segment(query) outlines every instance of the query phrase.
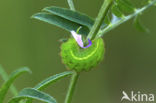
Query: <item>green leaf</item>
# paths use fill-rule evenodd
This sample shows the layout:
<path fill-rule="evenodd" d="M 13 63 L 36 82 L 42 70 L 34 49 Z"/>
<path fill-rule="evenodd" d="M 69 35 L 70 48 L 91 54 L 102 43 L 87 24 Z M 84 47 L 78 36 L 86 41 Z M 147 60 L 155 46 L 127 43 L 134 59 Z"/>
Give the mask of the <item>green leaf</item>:
<path fill-rule="evenodd" d="M 124 13 L 133 13 L 135 10 L 135 8 L 133 4 L 128 0 L 116 0 L 117 5 L 121 12 L 122 11 Z"/>
<path fill-rule="evenodd" d="M 94 24 L 94 20 L 90 17 L 82 13 L 68 9 L 64 8 L 56 7 L 57 6 L 53 6 L 51 7 L 47 7 L 42 10 L 45 11 L 46 11 L 53 14 L 61 17 L 76 23 L 79 24 L 83 25 L 91 29 L 92 25 Z"/>
<path fill-rule="evenodd" d="M 0 91 L 0 103 L 3 103 L 4 98 L 9 88 L 12 84 L 15 79 L 22 74 L 28 72 L 32 72 L 26 67 L 19 69 L 14 72 L 10 75 L 8 80 L 1 86 Z"/>
<path fill-rule="evenodd" d="M 6 81 L 8 80 L 9 76 L 8 75 L 2 66 L 0 64 L 0 74 L 3 80 Z M 19 93 L 18 92 L 14 85 L 12 84 L 10 88 L 11 93 L 15 96 Z"/>
<path fill-rule="evenodd" d="M 36 90 L 32 88 L 27 88 L 23 89 L 22 91 L 20 91 L 19 95 L 11 99 L 8 103 L 17 103 L 21 101 L 22 100 L 29 99 L 33 99 L 48 103 L 57 103 L 55 99 L 49 95 L 43 92 Z"/>
<path fill-rule="evenodd" d="M 134 25 L 139 31 L 148 33 L 150 31 L 140 22 L 140 18 L 139 17 L 141 16 L 137 15 L 134 19 Z"/>
<path fill-rule="evenodd" d="M 112 12 L 115 16 L 120 17 L 120 18 L 124 16 L 124 15 L 119 9 L 117 6 L 118 5 L 113 5 L 112 8 Z"/>
<path fill-rule="evenodd" d="M 8 79 L 8 75 L 5 71 L 3 67 L 0 65 L 0 74 L 3 80 L 6 81 Z"/>
<path fill-rule="evenodd" d="M 32 16 L 32 18 L 34 18 L 48 23 L 51 24 L 55 25 L 68 31 L 74 30 L 75 31 L 81 26 L 82 28 L 80 30 L 80 34 L 85 35 L 87 35 L 89 32 L 89 28 L 88 28 L 85 26 L 83 26 L 81 25 L 71 21 L 63 18 L 59 16 L 53 15 L 49 13 L 47 13 L 41 12 L 43 13 L 38 13 Z"/>
<path fill-rule="evenodd" d="M 109 14 L 109 13 L 105 16 L 104 23 L 109 24 L 111 23 L 111 18 Z"/>
<path fill-rule="evenodd" d="M 115 20 L 113 17 L 114 20 L 111 21 L 116 21 L 110 25 L 109 25 L 103 29 L 100 30 L 97 35 L 97 38 L 102 36 L 113 29 L 117 27 L 123 23 L 133 18 L 134 17 L 138 16 L 137 15 L 142 13 L 146 10 L 152 6 L 156 3 L 156 0 L 152 0 L 149 4 L 146 5 L 141 8 L 135 9 L 135 12 L 126 16 L 124 16 L 121 18 L 116 18 L 115 16 Z"/>
<path fill-rule="evenodd" d="M 73 72 L 72 71 L 68 71 L 66 72 L 60 73 L 52 76 L 44 80 L 35 86 L 34 89 L 38 90 L 42 90 L 49 86 L 50 85 L 58 81 L 59 80 L 64 78 L 68 76 L 73 74 Z M 32 99 L 28 99 L 26 103 L 32 103 Z"/>
<path fill-rule="evenodd" d="M 54 83 L 59 80 L 73 74 L 73 72 L 72 71 L 68 71 L 66 72 L 62 72 L 64 73 L 57 74 L 46 79 L 41 82 L 34 87 L 34 88 L 38 90 L 42 90 L 51 84 Z"/>

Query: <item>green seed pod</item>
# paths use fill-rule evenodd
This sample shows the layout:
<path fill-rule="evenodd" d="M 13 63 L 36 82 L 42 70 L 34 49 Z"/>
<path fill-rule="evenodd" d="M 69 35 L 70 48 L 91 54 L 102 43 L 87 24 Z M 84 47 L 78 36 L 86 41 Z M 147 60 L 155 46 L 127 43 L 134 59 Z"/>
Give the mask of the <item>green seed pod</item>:
<path fill-rule="evenodd" d="M 104 43 L 102 38 L 99 38 L 92 41 L 92 45 L 88 48 L 84 48 L 86 49 L 80 47 L 75 40 L 76 39 L 70 38 L 69 40 L 61 45 L 61 54 L 63 63 L 71 70 L 74 70 L 78 72 L 84 71 L 88 71 L 95 67 L 100 63 L 98 62 L 101 62 L 103 58 L 105 50 L 104 47 Z"/>

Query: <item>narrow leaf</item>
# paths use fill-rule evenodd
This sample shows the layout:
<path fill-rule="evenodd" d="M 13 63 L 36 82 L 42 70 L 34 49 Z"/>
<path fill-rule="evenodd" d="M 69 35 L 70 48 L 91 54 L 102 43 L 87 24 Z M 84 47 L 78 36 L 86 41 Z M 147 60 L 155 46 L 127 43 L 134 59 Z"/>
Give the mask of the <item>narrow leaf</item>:
<path fill-rule="evenodd" d="M 105 16 L 104 23 L 109 24 L 111 23 L 111 18 L 109 14 L 109 13 Z"/>
<path fill-rule="evenodd" d="M 58 81 L 59 80 L 64 78 L 68 76 L 73 74 L 73 72 L 72 71 L 69 71 L 65 72 L 58 74 L 52 76 L 44 80 L 35 86 L 34 89 L 38 90 L 42 90 L 49 86 L 50 85 Z M 32 103 L 32 99 L 29 99 L 25 102 L 28 103 Z"/>
<path fill-rule="evenodd" d="M 120 17 L 120 18 L 124 16 L 124 15 L 119 9 L 117 6 L 118 5 L 113 5 L 112 8 L 112 12 L 115 16 Z"/>
<path fill-rule="evenodd" d="M 57 74 L 46 79 L 41 82 L 34 87 L 34 88 L 38 90 L 42 90 L 51 84 L 54 83 L 59 80 L 73 74 L 73 72 L 72 71 L 68 71 L 66 72 L 62 72 L 64 73 Z"/>
<path fill-rule="evenodd" d="M 8 103 L 17 103 L 21 101 L 22 100 L 29 99 L 33 99 L 48 103 L 57 103 L 55 99 L 49 95 L 43 92 L 36 90 L 32 88 L 27 88 L 23 89 L 22 91 L 20 91 L 19 95 L 11 99 Z"/>
<path fill-rule="evenodd" d="M 8 80 L 9 76 L 8 75 L 2 66 L 0 64 L 0 74 L 3 80 L 6 81 Z M 12 84 L 10 88 L 11 93 L 15 96 L 19 93 L 18 92 L 14 85 Z"/>
<path fill-rule="evenodd" d="M 117 18 L 115 17 L 116 20 L 115 21 L 112 25 L 109 25 L 103 29 L 100 30 L 97 35 L 99 35 L 96 37 L 101 37 L 102 36 L 113 29 L 117 27 L 123 23 L 129 20 L 134 17 L 135 17 L 139 14 L 140 14 L 146 10 L 147 9 L 154 5 L 156 2 L 156 0 L 152 0 L 149 4 L 146 5 L 141 8 L 135 9 L 135 12 L 126 16 L 125 16 L 121 18 Z"/>
<path fill-rule="evenodd" d="M 117 5 L 121 12 L 122 11 L 124 13 L 133 13 L 135 10 L 135 8 L 132 3 L 128 0 L 116 0 Z"/>
<path fill-rule="evenodd" d="M 92 25 L 94 24 L 94 20 L 90 17 L 82 13 L 75 11 L 69 9 L 63 8 L 53 6 L 51 7 L 47 7 L 42 10 L 45 11 L 46 11 L 53 14 L 61 17 L 66 19 L 77 23 L 85 26 L 91 29 Z"/>
<path fill-rule="evenodd" d="M 89 28 L 86 27 L 71 21 L 68 20 L 58 16 L 47 13 L 38 13 L 34 15 L 31 17 L 48 23 L 51 24 L 55 25 L 68 31 L 74 30 L 75 31 L 81 26 L 82 28 L 80 30 L 80 34 L 85 35 L 87 35 L 89 32 Z"/>
<path fill-rule="evenodd" d="M 28 72 L 30 72 L 30 70 L 26 67 L 19 69 L 12 73 L 7 81 L 1 86 L 0 91 L 0 103 L 3 103 L 4 98 L 9 88 L 15 79 L 22 74 Z"/>
<path fill-rule="evenodd" d="M 141 16 L 137 15 L 134 19 L 134 25 L 139 31 L 148 33 L 150 31 L 140 22 L 140 18 L 139 17 Z"/>

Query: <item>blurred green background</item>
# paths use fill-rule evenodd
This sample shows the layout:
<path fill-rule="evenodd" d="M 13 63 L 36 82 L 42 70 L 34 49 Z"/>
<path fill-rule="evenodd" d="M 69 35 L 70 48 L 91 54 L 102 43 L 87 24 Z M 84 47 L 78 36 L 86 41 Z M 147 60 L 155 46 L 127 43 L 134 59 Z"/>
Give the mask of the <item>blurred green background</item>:
<path fill-rule="evenodd" d="M 132 90 L 136 92 L 139 91 L 142 93 L 151 93 L 156 94 L 156 85 L 155 81 L 156 75 L 156 28 L 156 12 L 156 8 L 153 7 L 144 12 L 142 16 L 142 20 L 150 30 L 150 34 L 139 32 L 135 29 L 131 20 L 123 24 L 114 30 L 108 33 L 103 37 L 105 41 L 106 51 L 105 58 L 103 62 L 95 69 L 89 72 L 84 72 L 82 73 L 77 86 L 76 92 L 74 96 L 73 103 L 120 103 L 121 96 L 123 90 L 129 93 Z M 65 37 L 69 37 L 70 33 L 49 24 L 42 22 L 36 20 L 30 19 L 31 15 L 35 13 L 40 11 L 44 7 L 53 5 L 63 7 L 68 7 L 66 0 L 0 0 L 0 62 L 8 73 L 16 69 L 24 66 L 28 66 L 32 70 L 33 74 L 25 74 L 16 80 L 15 85 L 19 90 L 25 87 L 32 87 L 39 82 L 47 77 L 67 70 L 61 62 L 60 54 L 60 44 L 59 39 Z M 89 15 L 95 18 L 103 0 L 75 0 L 76 9 Z M 62 80 L 48 88 L 45 91 L 52 95 L 57 99 L 58 103 L 62 103 L 65 97 L 69 82 L 69 78 Z M 0 78 L 0 84 L 3 82 Z M 8 97 L 12 96 L 10 94 Z"/>

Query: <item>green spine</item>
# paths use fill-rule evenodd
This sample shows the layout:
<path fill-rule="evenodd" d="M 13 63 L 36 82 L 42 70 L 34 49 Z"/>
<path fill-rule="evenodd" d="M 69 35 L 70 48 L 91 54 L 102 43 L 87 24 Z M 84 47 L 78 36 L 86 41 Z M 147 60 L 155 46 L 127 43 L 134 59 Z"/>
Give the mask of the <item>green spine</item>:
<path fill-rule="evenodd" d="M 102 61 L 104 54 L 105 51 L 103 39 L 101 38 L 96 39 L 92 41 L 93 44 L 88 48 L 84 49 L 79 47 L 79 46 L 75 40 L 76 39 L 70 38 L 69 40 L 61 45 L 61 54 L 63 63 L 67 66 L 68 69 L 72 70 L 76 70 L 78 72 L 84 71 L 88 71 L 95 67 Z"/>

